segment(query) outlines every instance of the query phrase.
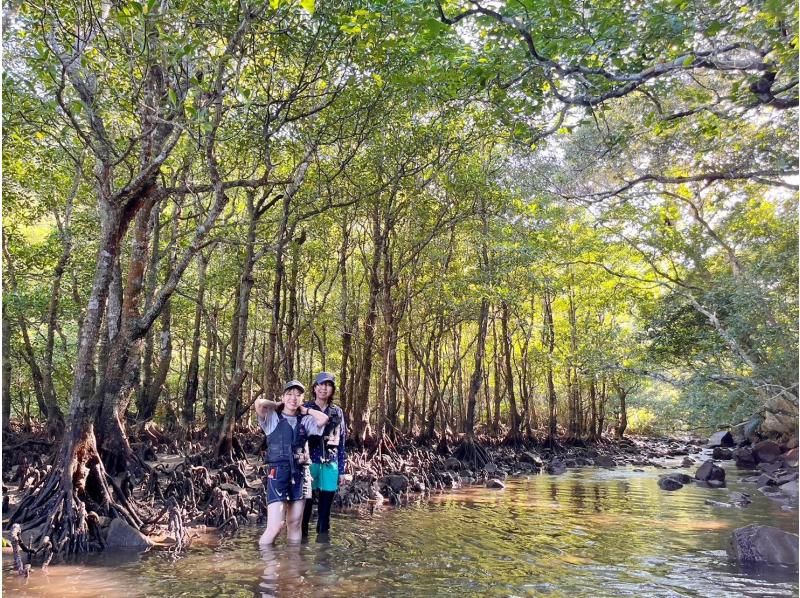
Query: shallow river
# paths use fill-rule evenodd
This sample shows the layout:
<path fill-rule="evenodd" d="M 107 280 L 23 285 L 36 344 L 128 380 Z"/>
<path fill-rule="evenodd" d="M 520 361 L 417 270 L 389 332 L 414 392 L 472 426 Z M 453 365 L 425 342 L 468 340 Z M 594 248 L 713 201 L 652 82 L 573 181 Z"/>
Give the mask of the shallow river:
<path fill-rule="evenodd" d="M 256 546 L 261 529 L 253 526 L 208 545 L 196 543 L 187 555 L 176 559 L 164 553 L 91 556 L 76 564 L 50 566 L 48 573 L 35 568 L 27 581 L 10 574 L 10 553 L 3 551 L 3 594 L 10 596 L 328 596 L 727 596 L 797 596 L 797 573 L 781 570 L 742 571 L 730 563 L 723 549 L 732 529 L 752 523 L 772 524 L 797 534 L 797 511 L 784 511 L 750 485 L 738 484 L 739 473 L 729 467 L 729 488 L 716 490 L 689 485 L 674 493 L 659 490 L 656 478 L 665 471 L 651 468 L 639 473 L 627 468 L 609 470 L 589 468 L 555 476 L 541 475 L 507 480 L 505 491 L 470 488 L 432 498 L 430 502 L 400 509 L 384 508 L 368 513 L 336 514 L 330 543 L 287 547 L 284 543 L 265 553 Z M 743 509 L 705 505 L 706 498 L 724 502 L 732 489 L 750 493 L 754 503 Z"/>

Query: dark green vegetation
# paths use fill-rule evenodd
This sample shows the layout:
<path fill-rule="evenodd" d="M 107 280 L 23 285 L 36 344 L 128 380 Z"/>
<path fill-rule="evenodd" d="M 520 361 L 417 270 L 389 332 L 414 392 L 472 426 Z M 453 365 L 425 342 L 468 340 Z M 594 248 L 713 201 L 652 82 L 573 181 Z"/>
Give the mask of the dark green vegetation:
<path fill-rule="evenodd" d="M 253 417 L 249 407 L 258 395 L 274 396 L 282 381 L 325 369 L 337 373 L 337 393 L 358 444 L 409 433 L 445 445 L 458 433 L 484 433 L 513 442 L 544 437 L 595 438 L 609 429 L 707 429 L 740 421 L 776 397 L 797 404 L 797 12 L 793 4 L 670 0 L 643 3 L 435 2 L 151 2 L 13 3 L 4 15 L 3 240 L 4 421 L 41 419 L 60 444 L 50 474 L 22 510 L 27 523 L 49 522 L 65 539 L 86 494 L 99 507 L 138 526 L 137 509 L 114 498 L 106 477 L 143 466 L 130 447 L 130 433 L 152 420 L 183 438 L 205 431 L 219 457 L 238 452 L 234 425 Z"/>

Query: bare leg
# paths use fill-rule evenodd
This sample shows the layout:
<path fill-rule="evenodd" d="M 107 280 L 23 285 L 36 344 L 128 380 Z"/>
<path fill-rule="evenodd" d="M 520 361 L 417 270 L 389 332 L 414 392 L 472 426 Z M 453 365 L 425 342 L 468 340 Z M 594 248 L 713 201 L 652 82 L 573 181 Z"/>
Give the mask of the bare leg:
<path fill-rule="evenodd" d="M 287 541 L 290 543 L 299 543 L 302 538 L 302 532 L 301 527 L 305 503 L 305 499 L 300 499 L 289 503 L 286 516 L 287 526 Z"/>
<path fill-rule="evenodd" d="M 259 544 L 263 546 L 267 546 L 272 545 L 283 527 L 286 510 L 286 504 L 283 502 L 273 502 L 268 505 L 267 510 L 267 527 L 260 539 Z"/>

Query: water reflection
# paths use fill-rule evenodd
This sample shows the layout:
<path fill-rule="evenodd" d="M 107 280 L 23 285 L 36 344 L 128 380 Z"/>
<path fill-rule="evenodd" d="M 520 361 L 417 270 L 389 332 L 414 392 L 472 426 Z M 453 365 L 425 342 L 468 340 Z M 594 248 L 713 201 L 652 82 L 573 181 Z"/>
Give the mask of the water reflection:
<path fill-rule="evenodd" d="M 621 469 L 572 471 L 564 475 L 509 479 L 505 491 L 471 488 L 434 498 L 431 502 L 399 510 L 377 509 L 372 517 L 361 513 L 338 514 L 331 542 L 258 548 L 259 528 L 246 528 L 212 546 L 198 546 L 176 563 L 156 552 L 117 563 L 108 561 L 109 556 L 51 568 L 49 577 L 36 570 L 27 585 L 4 570 L 4 584 L 10 595 L 43 596 L 285 596 L 323 594 L 327 596 L 599 596 L 791 596 L 797 594 L 796 574 L 785 570 L 741 570 L 730 563 L 723 550 L 731 529 L 752 523 L 765 523 L 797 533 L 797 512 L 785 512 L 751 488 L 737 484 L 738 473 L 729 471 L 731 489 L 704 489 L 691 486 L 670 494 L 657 488 L 658 469 L 641 472 Z M 722 509 L 704 504 L 707 498 L 723 501 L 731 490 L 751 492 L 754 504 L 745 509 Z"/>

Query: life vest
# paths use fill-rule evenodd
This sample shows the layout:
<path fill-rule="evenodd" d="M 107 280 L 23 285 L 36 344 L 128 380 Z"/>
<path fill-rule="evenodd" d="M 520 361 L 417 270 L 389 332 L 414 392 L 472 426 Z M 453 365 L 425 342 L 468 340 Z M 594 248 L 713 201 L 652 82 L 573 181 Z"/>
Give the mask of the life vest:
<path fill-rule="evenodd" d="M 267 437 L 267 450 L 265 456 L 265 464 L 276 464 L 289 463 L 293 473 L 296 465 L 305 465 L 308 461 L 307 445 L 308 435 L 302 423 L 302 416 L 298 414 L 296 426 L 292 427 L 282 413 L 277 413 L 279 421 L 276 427 Z"/>
<path fill-rule="evenodd" d="M 335 461 L 337 457 L 337 453 L 340 441 L 341 427 L 341 409 L 331 404 L 327 405 L 323 412 L 329 416 L 329 420 L 325 427 L 321 436 L 312 435 L 308 437 L 308 444 L 310 449 L 316 451 L 318 448 L 321 452 L 322 462 Z M 308 402 L 305 407 L 319 410 L 319 406 L 314 402 Z"/>

